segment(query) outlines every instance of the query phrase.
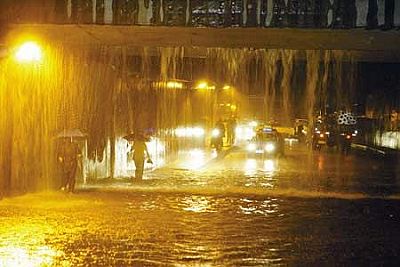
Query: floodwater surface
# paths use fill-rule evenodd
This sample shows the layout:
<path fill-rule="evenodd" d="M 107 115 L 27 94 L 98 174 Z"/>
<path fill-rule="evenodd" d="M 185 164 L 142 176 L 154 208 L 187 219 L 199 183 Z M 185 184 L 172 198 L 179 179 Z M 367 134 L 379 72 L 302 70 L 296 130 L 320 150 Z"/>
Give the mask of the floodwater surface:
<path fill-rule="evenodd" d="M 280 266 L 295 265 L 306 266 L 339 265 L 365 266 L 370 265 L 396 265 L 400 260 L 400 204 L 397 194 L 397 176 L 392 167 L 390 172 L 382 173 L 383 163 L 374 159 L 367 159 L 354 155 L 347 157 L 326 153 L 309 155 L 309 160 L 298 151 L 288 151 L 286 157 L 279 159 L 251 159 L 240 150 L 218 161 L 213 161 L 201 170 L 175 169 L 162 169 L 146 175 L 145 181 L 132 183 L 123 180 L 107 184 L 81 186 L 75 195 L 61 192 L 48 192 L 1 200 L 0 205 L 0 266 L 264 266 L 275 265 Z M 338 164 L 342 171 L 338 173 Z"/>

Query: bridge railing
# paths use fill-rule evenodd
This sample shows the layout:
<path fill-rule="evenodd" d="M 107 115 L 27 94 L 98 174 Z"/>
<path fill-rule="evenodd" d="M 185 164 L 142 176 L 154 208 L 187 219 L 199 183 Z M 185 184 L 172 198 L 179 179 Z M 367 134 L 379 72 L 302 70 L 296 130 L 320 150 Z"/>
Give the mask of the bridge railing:
<path fill-rule="evenodd" d="M 101 24 L 124 25 L 184 26 L 193 27 L 275 27 L 304 28 L 354 28 L 361 27 L 390 29 L 400 25 L 400 3 L 395 0 L 234 0 L 209 0 L 205 1 L 199 0 L 21 0 L 17 1 L 5 0 L 0 2 L 0 20 L 6 23 L 49 23 L 72 24 Z"/>

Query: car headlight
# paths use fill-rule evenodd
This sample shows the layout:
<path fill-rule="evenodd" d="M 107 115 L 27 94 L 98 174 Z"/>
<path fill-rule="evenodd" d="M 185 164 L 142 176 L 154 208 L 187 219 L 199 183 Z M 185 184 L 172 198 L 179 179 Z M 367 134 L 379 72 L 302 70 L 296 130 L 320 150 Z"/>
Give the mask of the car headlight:
<path fill-rule="evenodd" d="M 212 132 L 212 136 L 215 137 L 219 137 L 220 133 L 219 129 L 213 129 Z"/>
<path fill-rule="evenodd" d="M 250 143 L 247 148 L 248 151 L 255 151 L 256 149 L 256 144 L 252 143 Z"/>
<path fill-rule="evenodd" d="M 205 132 L 203 128 L 197 127 L 196 127 L 192 129 L 193 135 L 193 136 L 197 137 L 201 137 L 204 136 L 204 132 Z"/>
<path fill-rule="evenodd" d="M 273 152 L 275 149 L 275 145 L 273 144 L 266 144 L 265 149 L 267 152 Z"/>

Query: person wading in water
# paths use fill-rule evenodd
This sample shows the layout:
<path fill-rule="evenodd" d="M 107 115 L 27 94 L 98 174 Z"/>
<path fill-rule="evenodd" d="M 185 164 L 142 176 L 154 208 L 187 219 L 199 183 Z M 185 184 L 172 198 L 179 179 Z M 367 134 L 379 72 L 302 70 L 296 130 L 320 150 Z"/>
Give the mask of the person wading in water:
<path fill-rule="evenodd" d="M 148 149 L 146 143 L 147 139 L 142 131 L 138 131 L 134 139 L 132 147 L 133 153 L 133 158 L 135 165 L 135 180 L 139 181 L 142 180 L 144 168 L 145 157 L 147 156 L 148 160 L 147 161 L 148 163 L 152 163 Z"/>
<path fill-rule="evenodd" d="M 70 138 L 64 138 L 58 151 L 58 155 L 57 156 L 62 177 L 62 185 L 61 190 L 65 190 L 70 192 L 74 192 L 75 186 L 75 181 L 77 168 L 78 164 L 78 160 L 81 155 L 81 152 L 77 144 Z"/>

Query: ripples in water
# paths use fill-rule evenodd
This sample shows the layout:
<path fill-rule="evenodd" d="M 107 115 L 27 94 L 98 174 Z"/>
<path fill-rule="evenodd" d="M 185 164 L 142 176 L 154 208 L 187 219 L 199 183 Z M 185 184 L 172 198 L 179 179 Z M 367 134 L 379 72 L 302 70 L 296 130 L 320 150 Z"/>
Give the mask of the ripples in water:
<path fill-rule="evenodd" d="M 328 264 L 365 263 L 389 263 L 398 253 L 400 246 L 397 241 L 400 234 L 400 212 L 398 201 L 378 199 L 360 199 L 279 197 L 253 194 L 249 195 L 222 194 L 210 195 L 174 192 L 147 191 L 143 192 L 127 191 L 99 191 L 81 192 L 76 195 L 46 195 L 35 198 L 26 197 L 9 203 L 0 202 L 0 211 L 3 218 L 0 222 L 0 265 L 13 267 L 18 260 L 31 266 L 151 266 L 163 265 L 182 266 L 215 266 L 312 265 L 323 262 Z M 45 206 L 47 201 L 71 204 L 55 206 L 50 209 Z"/>

